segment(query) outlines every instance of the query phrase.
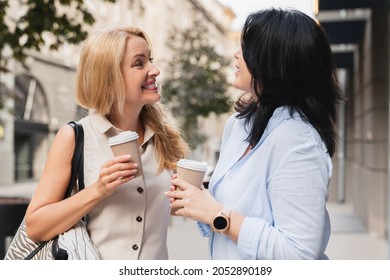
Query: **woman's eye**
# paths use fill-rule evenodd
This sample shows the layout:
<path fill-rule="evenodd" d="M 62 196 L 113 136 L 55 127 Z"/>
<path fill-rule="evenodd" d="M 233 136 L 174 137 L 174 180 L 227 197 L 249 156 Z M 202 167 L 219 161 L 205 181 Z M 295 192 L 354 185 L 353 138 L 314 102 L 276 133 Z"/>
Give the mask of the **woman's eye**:
<path fill-rule="evenodd" d="M 149 60 L 152 64 L 154 60 L 154 58 L 152 57 L 150 57 Z"/>
<path fill-rule="evenodd" d="M 137 61 L 134 65 L 136 67 L 143 67 L 144 65 L 145 64 L 141 61 Z"/>

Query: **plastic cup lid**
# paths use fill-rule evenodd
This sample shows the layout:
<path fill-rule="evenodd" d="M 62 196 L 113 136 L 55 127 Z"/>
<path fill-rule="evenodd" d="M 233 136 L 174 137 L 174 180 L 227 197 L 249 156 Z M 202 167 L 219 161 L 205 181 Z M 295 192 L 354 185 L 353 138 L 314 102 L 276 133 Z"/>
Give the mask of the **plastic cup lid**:
<path fill-rule="evenodd" d="M 139 137 L 137 133 L 132 131 L 123 131 L 117 135 L 109 138 L 108 140 L 108 144 L 111 146 L 117 145 L 126 142 L 131 141 L 137 139 Z"/>
<path fill-rule="evenodd" d="M 185 159 L 180 159 L 177 164 L 177 166 L 179 166 L 183 168 L 190 169 L 203 172 L 207 171 L 207 163 L 203 161 L 201 162 L 193 160 Z"/>

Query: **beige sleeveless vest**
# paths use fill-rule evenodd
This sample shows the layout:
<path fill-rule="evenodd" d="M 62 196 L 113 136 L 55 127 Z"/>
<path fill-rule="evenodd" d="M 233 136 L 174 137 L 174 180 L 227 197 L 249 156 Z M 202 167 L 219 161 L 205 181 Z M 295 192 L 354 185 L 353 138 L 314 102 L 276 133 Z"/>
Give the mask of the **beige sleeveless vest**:
<path fill-rule="evenodd" d="M 88 226 L 92 240 L 99 250 L 103 259 L 168 259 L 166 240 L 167 242 L 167 231 L 170 213 L 169 200 L 164 196 L 164 192 L 169 190 L 172 171 L 166 170 L 157 174 L 158 165 L 155 155 L 155 148 L 153 140 L 153 131 L 147 126 L 144 143 L 140 147 L 144 176 L 136 178 L 118 188 L 113 195 L 105 199 L 90 212 Z M 121 132 L 105 118 L 92 111 L 90 115 L 80 120 L 84 128 L 85 137 L 84 152 L 84 162 L 85 186 L 87 187 L 96 181 L 102 164 L 114 157 L 108 144 L 108 138 Z"/>

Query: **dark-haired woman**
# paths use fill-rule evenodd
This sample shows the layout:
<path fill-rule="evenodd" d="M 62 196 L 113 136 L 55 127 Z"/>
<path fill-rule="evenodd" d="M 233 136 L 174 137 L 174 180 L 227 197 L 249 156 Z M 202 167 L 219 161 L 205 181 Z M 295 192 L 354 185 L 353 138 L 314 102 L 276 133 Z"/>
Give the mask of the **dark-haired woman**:
<path fill-rule="evenodd" d="M 328 259 L 325 253 L 331 230 L 326 204 L 328 196 L 328 185 L 332 172 L 331 158 L 335 152 L 336 146 L 335 126 L 337 105 L 341 97 L 333 63 L 331 50 L 324 31 L 313 19 L 301 12 L 294 10 L 268 9 L 253 13 L 247 18 L 242 32 L 241 49 L 235 53 L 237 71 L 233 86 L 246 92 L 236 103 L 236 112 L 226 123 L 222 141 L 221 155 L 209 184 L 209 192 L 200 190 L 184 181 L 173 177 L 171 191 L 165 194 L 170 198 L 172 208 L 178 208 L 176 215 L 186 216 L 196 220 L 203 235 L 210 238 L 209 246 L 211 259 Z"/>

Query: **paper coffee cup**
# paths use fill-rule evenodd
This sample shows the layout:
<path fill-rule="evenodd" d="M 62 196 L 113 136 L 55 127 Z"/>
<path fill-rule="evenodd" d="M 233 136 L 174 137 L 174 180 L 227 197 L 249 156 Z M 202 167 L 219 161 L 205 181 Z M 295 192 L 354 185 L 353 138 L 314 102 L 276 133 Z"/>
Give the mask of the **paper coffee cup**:
<path fill-rule="evenodd" d="M 138 139 L 139 137 L 137 133 L 132 131 L 123 131 L 117 135 L 108 139 L 108 143 L 110 146 L 114 155 L 117 156 L 127 154 L 131 155 L 130 161 L 138 163 L 138 168 L 137 172 L 134 177 L 142 176 L 143 172 L 142 167 L 142 163 L 138 143 Z"/>
<path fill-rule="evenodd" d="M 206 162 L 202 162 L 186 159 L 182 159 L 178 161 L 177 166 L 177 174 L 178 178 L 183 179 L 191 184 L 200 188 L 202 188 L 203 180 L 204 180 L 207 169 L 207 164 Z"/>

